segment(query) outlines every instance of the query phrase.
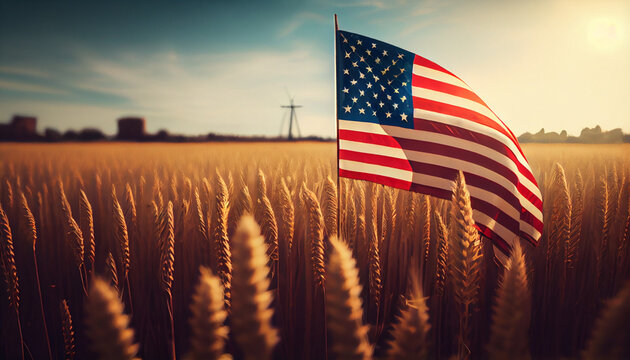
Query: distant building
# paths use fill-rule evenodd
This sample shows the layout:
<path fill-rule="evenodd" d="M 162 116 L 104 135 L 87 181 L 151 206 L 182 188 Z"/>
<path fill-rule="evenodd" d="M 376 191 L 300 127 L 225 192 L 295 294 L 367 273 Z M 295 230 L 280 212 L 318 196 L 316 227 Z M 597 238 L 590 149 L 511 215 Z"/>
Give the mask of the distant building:
<path fill-rule="evenodd" d="M 39 140 L 40 138 L 37 133 L 37 118 L 32 116 L 14 115 L 11 122 L 8 124 L 0 124 L 0 140 L 19 141 L 26 141 Z"/>
<path fill-rule="evenodd" d="M 118 132 L 116 138 L 120 140 L 131 140 L 136 141 L 144 139 L 146 135 L 145 126 L 145 119 L 136 117 L 126 117 L 118 119 Z"/>

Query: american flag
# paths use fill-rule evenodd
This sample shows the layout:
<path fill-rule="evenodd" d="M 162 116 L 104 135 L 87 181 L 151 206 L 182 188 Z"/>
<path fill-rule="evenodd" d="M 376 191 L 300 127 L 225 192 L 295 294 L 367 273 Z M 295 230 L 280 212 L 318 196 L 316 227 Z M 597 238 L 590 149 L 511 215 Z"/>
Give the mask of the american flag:
<path fill-rule="evenodd" d="M 450 199 L 453 182 L 459 171 L 463 172 L 470 193 L 474 219 L 480 232 L 492 240 L 498 259 L 504 261 L 514 242 L 520 237 L 536 245 L 543 229 L 542 199 L 537 183 L 516 138 L 510 130 L 482 100 L 460 78 L 437 64 L 418 55 L 375 39 L 344 31 L 337 31 L 336 63 L 337 81 L 337 107 L 339 151 L 339 176 L 370 181 L 393 187 Z"/>

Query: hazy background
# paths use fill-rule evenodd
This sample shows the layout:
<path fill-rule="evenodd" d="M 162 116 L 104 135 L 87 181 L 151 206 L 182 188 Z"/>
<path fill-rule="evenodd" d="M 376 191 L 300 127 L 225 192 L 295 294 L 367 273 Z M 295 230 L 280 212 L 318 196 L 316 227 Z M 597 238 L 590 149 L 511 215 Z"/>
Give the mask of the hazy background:
<path fill-rule="evenodd" d="M 288 102 L 285 87 L 303 107 L 297 112 L 302 134 L 334 136 L 333 88 L 333 13 L 339 14 L 339 28 L 383 40 L 434 60 L 464 79 L 517 134 L 542 128 L 576 134 L 584 127 L 599 124 L 605 129 L 619 127 L 630 133 L 630 1 L 360 1 L 232 1 L 225 3 L 202 1 L 175 2 L 167 1 L 109 1 L 90 3 L 83 1 L 0 1 L 0 123 L 8 120 L 15 113 L 37 115 L 40 129 L 51 126 L 63 131 L 70 128 L 99 127 L 109 134 L 115 133 L 115 119 L 126 114 L 146 116 L 148 131 L 163 129 L 182 134 L 220 133 L 277 135 L 284 112 L 279 106 Z"/>

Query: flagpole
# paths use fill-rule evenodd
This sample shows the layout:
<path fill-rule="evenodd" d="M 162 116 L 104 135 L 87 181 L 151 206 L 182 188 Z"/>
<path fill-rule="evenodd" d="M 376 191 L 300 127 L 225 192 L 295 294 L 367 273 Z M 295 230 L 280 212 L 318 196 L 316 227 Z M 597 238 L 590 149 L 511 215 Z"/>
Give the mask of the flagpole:
<path fill-rule="evenodd" d="M 336 54 L 337 46 L 337 37 L 338 27 L 337 14 L 334 14 L 334 51 L 333 49 L 334 65 L 333 71 L 334 77 L 334 86 L 335 90 L 334 97 L 334 110 L 336 122 L 337 141 L 337 236 L 341 237 L 340 221 L 341 209 L 341 196 L 340 177 L 339 173 L 340 169 L 339 162 L 339 121 L 337 111 L 337 73 L 337 58 Z"/>

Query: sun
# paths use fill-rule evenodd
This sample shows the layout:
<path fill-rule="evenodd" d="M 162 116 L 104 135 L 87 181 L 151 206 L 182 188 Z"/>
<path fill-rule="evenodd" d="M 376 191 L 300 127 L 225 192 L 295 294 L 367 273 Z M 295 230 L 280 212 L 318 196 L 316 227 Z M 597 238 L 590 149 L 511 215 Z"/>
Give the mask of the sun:
<path fill-rule="evenodd" d="M 623 33 L 621 24 L 617 21 L 610 18 L 602 17 L 600 18 L 596 18 L 591 21 L 588 26 L 588 39 L 590 44 L 601 50 L 612 50 L 618 47 L 622 40 L 622 35 Z"/>

